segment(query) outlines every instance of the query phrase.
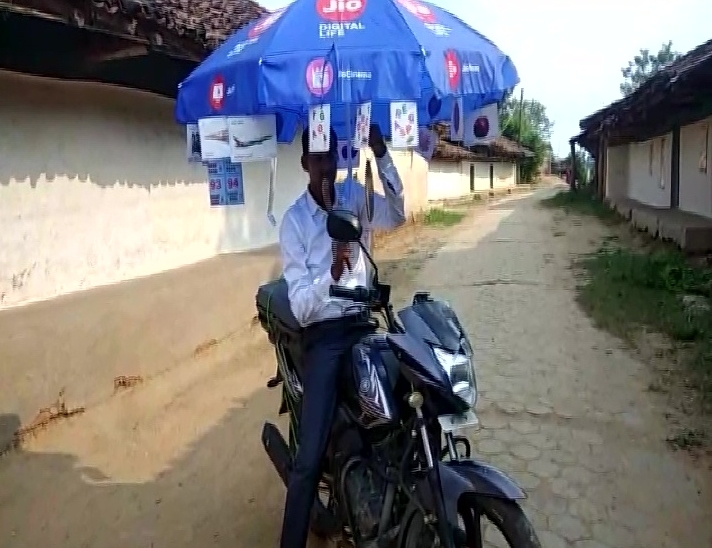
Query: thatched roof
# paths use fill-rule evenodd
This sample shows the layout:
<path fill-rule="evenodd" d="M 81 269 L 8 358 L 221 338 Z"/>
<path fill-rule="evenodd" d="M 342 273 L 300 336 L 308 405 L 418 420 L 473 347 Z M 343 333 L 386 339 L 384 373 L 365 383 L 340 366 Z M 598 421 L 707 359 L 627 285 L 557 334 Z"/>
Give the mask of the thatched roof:
<path fill-rule="evenodd" d="M 712 111 L 712 106 L 705 100 L 712 83 L 712 39 L 695 48 L 648 79 L 633 93 L 593 113 L 580 121 L 581 133 L 570 140 L 578 142 L 590 150 L 596 149 L 600 136 L 606 135 L 612 144 L 643 140 L 668 132 L 676 125 L 685 125 L 708 116 Z"/>
<path fill-rule="evenodd" d="M 499 136 L 486 145 L 479 145 L 468 148 L 448 140 L 449 128 L 447 124 L 442 123 L 436 125 L 434 129 L 438 136 L 438 140 L 433 155 L 434 160 L 455 162 L 462 161 L 480 161 L 494 159 L 500 159 L 515 160 L 533 156 L 532 151 L 503 136 Z"/>
<path fill-rule="evenodd" d="M 153 18 L 161 27 L 181 35 L 189 36 L 198 41 L 207 49 L 213 49 L 226 40 L 229 35 L 250 22 L 266 14 L 267 10 L 252 0 L 123 0 L 126 4 L 130 3 L 148 5 L 148 9 L 143 10 L 144 16 Z M 110 0 L 115 2 L 119 0 Z"/>
<path fill-rule="evenodd" d="M 156 48 L 168 45 L 194 57 L 202 57 L 221 43 L 234 31 L 265 14 L 267 10 L 252 0 L 0 0 L 0 11 L 8 11 L 57 20 L 73 26 L 90 28 L 116 35 L 143 39 Z"/>

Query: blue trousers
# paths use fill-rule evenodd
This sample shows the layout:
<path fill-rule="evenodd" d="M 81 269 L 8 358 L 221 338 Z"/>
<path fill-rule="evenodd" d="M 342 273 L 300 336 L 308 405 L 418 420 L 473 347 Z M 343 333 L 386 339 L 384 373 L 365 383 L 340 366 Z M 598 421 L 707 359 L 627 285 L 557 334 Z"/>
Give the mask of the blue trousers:
<path fill-rule="evenodd" d="M 325 322 L 309 327 L 305 342 L 304 364 L 302 374 L 303 396 L 301 408 L 298 451 L 289 478 L 280 544 L 280 548 L 306 548 L 311 511 L 314 503 L 321 472 L 322 459 L 326 449 L 337 404 L 337 385 L 344 354 L 364 335 L 370 331 L 362 326 L 355 327 L 355 321 L 343 320 Z"/>

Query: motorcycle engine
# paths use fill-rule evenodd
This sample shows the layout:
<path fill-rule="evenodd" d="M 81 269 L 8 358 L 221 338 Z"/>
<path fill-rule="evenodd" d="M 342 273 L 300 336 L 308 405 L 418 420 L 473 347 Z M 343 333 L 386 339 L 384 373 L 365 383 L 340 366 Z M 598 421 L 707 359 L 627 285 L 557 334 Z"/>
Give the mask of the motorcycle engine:
<path fill-rule="evenodd" d="M 362 462 L 348 473 L 346 480 L 347 496 L 352 512 L 352 517 L 355 526 L 364 540 L 370 540 L 376 537 L 385 496 L 386 484 L 381 477 Z"/>

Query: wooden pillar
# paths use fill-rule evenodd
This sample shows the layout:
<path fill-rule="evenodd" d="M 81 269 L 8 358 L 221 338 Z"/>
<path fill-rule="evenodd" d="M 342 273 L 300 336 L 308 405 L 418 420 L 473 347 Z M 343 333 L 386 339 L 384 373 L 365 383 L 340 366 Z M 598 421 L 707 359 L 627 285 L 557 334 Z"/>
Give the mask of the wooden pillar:
<path fill-rule="evenodd" d="M 608 160 L 608 135 L 602 135 L 600 139 L 599 150 L 598 152 L 600 160 L 599 167 L 599 176 L 598 181 L 599 185 L 598 190 L 598 195 L 601 200 L 605 200 L 606 196 L 607 184 Z"/>
<path fill-rule="evenodd" d="M 576 149 L 574 141 L 570 141 L 570 152 L 571 156 L 570 169 L 571 173 L 569 182 L 571 191 L 576 191 Z"/>
<path fill-rule="evenodd" d="M 680 126 L 674 127 L 672 132 L 671 155 L 670 194 L 670 209 L 677 209 L 679 205 L 680 163 Z"/>

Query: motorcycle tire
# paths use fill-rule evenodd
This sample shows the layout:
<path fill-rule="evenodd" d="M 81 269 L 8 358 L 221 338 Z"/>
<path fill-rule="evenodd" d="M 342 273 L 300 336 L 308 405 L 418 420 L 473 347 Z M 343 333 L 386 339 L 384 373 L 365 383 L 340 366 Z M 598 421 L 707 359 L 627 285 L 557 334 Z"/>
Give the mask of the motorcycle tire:
<path fill-rule="evenodd" d="M 465 526 L 465 530 L 460 530 L 454 534 L 456 548 L 477 548 L 468 524 L 473 522 L 469 518 L 482 514 L 496 527 L 507 542 L 510 548 L 541 548 L 540 542 L 532 525 L 517 502 L 494 498 L 474 495 L 460 509 L 460 520 Z M 399 548 L 432 548 L 435 544 L 436 532 L 424 524 L 423 515 L 418 511 L 414 511 L 406 530 Z M 470 515 L 463 515 L 463 511 Z"/>

